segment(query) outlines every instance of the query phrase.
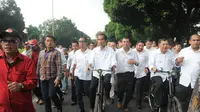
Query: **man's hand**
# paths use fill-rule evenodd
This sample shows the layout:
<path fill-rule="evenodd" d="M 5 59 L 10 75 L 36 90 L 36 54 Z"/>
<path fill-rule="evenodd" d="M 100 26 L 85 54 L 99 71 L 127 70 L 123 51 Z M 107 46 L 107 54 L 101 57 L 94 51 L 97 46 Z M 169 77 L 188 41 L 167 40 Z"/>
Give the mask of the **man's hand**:
<path fill-rule="evenodd" d="M 138 63 L 134 60 L 128 60 L 128 64 L 135 64 Z"/>
<path fill-rule="evenodd" d="M 87 73 L 90 69 L 91 67 L 92 69 L 92 65 L 90 64 L 86 67 L 86 71 Z"/>
<path fill-rule="evenodd" d="M 184 58 L 185 57 L 178 57 L 176 60 L 177 63 L 179 64 L 183 62 Z"/>
<path fill-rule="evenodd" d="M 111 72 L 112 70 L 114 74 L 115 72 L 115 70 L 116 66 L 114 64 L 111 69 Z"/>
<path fill-rule="evenodd" d="M 21 90 L 21 86 L 22 84 L 21 83 L 13 82 L 8 81 L 8 89 L 12 92 L 16 92 Z"/>
<path fill-rule="evenodd" d="M 156 73 L 157 68 L 156 70 L 156 67 L 152 67 L 151 71 L 152 69 L 154 73 L 155 71 Z"/>
<path fill-rule="evenodd" d="M 148 73 L 148 69 L 146 67 L 144 70 L 145 73 Z"/>
<path fill-rule="evenodd" d="M 54 82 L 54 87 L 55 87 L 59 86 L 60 82 L 59 78 L 58 80 L 57 78 Z"/>
<path fill-rule="evenodd" d="M 70 76 L 70 80 L 74 80 L 74 76 Z"/>

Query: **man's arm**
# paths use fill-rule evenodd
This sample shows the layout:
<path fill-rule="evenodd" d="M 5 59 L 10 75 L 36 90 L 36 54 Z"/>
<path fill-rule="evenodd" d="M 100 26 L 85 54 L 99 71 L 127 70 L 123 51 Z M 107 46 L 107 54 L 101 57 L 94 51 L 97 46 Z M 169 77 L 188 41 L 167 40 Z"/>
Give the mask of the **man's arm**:
<path fill-rule="evenodd" d="M 37 67 L 36 72 L 37 76 L 40 76 L 40 71 L 41 65 L 40 61 L 41 63 L 41 53 L 40 51 L 38 58 Z"/>
<path fill-rule="evenodd" d="M 24 86 L 23 90 L 27 91 L 25 90 L 31 90 L 37 86 L 37 82 L 38 78 L 36 74 L 36 68 L 33 61 L 31 60 L 26 62 L 29 64 L 27 64 L 27 68 L 25 68 L 26 70 L 26 81 L 22 82 L 23 86 Z"/>
<path fill-rule="evenodd" d="M 55 59 L 56 63 L 56 66 L 57 70 L 56 68 L 57 72 L 56 77 L 57 80 L 61 80 L 62 74 L 62 64 L 61 60 L 62 62 L 61 57 L 61 53 L 59 52 L 56 53 L 56 59 L 55 57 L 56 61 Z"/>
<path fill-rule="evenodd" d="M 151 54 L 149 58 L 149 67 L 150 71 L 154 71 L 155 72 L 156 71 L 155 58 L 155 53 L 157 52 L 155 52 Z"/>

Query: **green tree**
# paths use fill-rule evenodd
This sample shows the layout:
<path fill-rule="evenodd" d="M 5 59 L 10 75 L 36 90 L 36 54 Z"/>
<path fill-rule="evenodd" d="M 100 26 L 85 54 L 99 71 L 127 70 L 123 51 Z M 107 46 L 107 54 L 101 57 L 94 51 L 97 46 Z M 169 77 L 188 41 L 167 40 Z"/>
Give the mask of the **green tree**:
<path fill-rule="evenodd" d="M 57 43 L 62 45 L 66 47 L 69 47 L 70 46 L 72 41 L 75 40 L 76 40 L 80 37 L 83 36 L 89 39 L 91 38 L 86 34 L 83 32 L 78 30 L 75 24 L 75 23 L 71 22 L 73 21 L 65 17 L 60 18 L 62 19 L 55 19 L 54 22 L 54 29 L 55 27 L 54 32 L 55 36 L 57 39 Z M 39 28 L 43 36 L 50 35 L 52 35 L 52 27 L 53 21 L 51 20 L 47 20 L 42 23 L 44 24 L 39 25 Z"/>
<path fill-rule="evenodd" d="M 23 35 L 23 31 L 25 27 L 24 19 L 21 13 L 21 11 L 19 7 L 17 7 L 17 5 L 15 1 L 13 0 L 0 0 L 0 18 L 1 16 L 0 21 L 0 31 L 2 31 L 8 28 L 13 28 L 17 30 L 17 31 Z"/>
<path fill-rule="evenodd" d="M 41 34 L 41 32 L 38 27 L 30 25 L 26 28 L 27 34 L 27 36 L 28 40 L 35 39 L 39 40 L 39 38 Z"/>
<path fill-rule="evenodd" d="M 195 25 L 199 23 L 200 19 L 200 11 L 199 6 L 200 8 L 200 3 L 196 0 L 143 0 L 104 0 L 104 8 L 105 12 L 107 12 L 112 21 L 115 22 L 130 26 L 138 33 L 142 35 L 144 35 L 147 29 L 150 29 L 155 28 L 155 30 L 153 36 L 158 36 L 157 38 L 161 35 L 167 35 L 169 38 L 178 37 L 178 39 L 181 39 L 181 37 L 189 37 L 190 34 L 195 32 L 198 29 Z"/>

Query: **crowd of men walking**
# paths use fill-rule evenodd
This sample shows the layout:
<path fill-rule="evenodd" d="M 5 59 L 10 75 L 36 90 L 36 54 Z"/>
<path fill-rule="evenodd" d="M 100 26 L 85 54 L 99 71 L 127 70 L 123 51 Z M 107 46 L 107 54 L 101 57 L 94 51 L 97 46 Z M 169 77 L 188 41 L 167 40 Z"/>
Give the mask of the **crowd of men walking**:
<path fill-rule="evenodd" d="M 96 36 L 96 45 L 93 43 L 88 43 L 88 38 L 80 37 L 78 41 L 73 41 L 71 47 L 69 50 L 60 46 L 57 47 L 56 38 L 50 35 L 46 36 L 44 42 L 39 42 L 34 39 L 24 43 L 25 49 L 21 54 L 18 50 L 19 46 L 22 41 L 21 35 L 14 29 L 10 28 L 0 33 L 1 42 L 0 59 L 0 112 L 35 112 L 35 110 L 32 101 L 32 90 L 39 100 L 35 101 L 40 105 L 44 104 L 46 112 L 52 112 L 52 103 L 57 108 L 57 112 L 63 112 L 62 105 L 64 98 L 63 96 L 68 89 L 68 77 L 71 80 L 72 94 L 71 93 L 72 106 L 78 104 L 79 106 L 80 112 L 85 112 L 83 96 L 89 96 L 91 112 L 94 112 L 96 95 L 97 91 L 99 76 L 98 71 L 90 71 L 91 68 L 97 69 L 112 70 L 110 71 L 103 71 L 103 85 L 105 92 L 105 96 L 106 104 L 108 105 L 114 102 L 116 96 L 118 99 L 116 108 L 129 112 L 128 104 L 133 98 L 134 91 L 136 96 L 136 106 L 138 109 L 142 109 L 142 100 L 148 95 L 150 82 L 153 82 L 155 86 L 153 93 L 156 100 L 154 107 L 159 108 L 166 109 L 168 100 L 168 76 L 164 73 L 156 73 L 157 70 L 171 71 L 175 69 L 180 71 L 180 76 L 174 79 L 175 94 L 180 101 L 184 112 L 188 111 L 189 104 L 195 84 L 198 84 L 197 80 L 200 72 L 200 36 L 196 34 L 191 36 L 189 42 L 190 46 L 182 49 L 181 43 L 171 44 L 167 39 L 161 38 L 158 42 L 158 47 L 155 41 L 146 40 L 146 42 L 138 41 L 135 46 L 131 48 L 131 42 L 129 38 L 125 37 L 117 43 L 113 42 L 107 42 L 107 36 L 101 32 Z"/>

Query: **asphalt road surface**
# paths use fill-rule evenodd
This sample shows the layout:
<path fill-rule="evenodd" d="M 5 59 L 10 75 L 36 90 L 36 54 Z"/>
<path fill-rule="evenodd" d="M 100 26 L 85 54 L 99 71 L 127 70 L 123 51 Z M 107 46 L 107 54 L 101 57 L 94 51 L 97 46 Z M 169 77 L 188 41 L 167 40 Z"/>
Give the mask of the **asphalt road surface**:
<path fill-rule="evenodd" d="M 63 103 L 63 112 L 79 112 L 79 110 L 78 105 L 72 106 L 71 105 L 71 90 L 68 90 L 68 92 L 66 96 L 65 94 L 65 99 Z M 141 108 L 140 110 L 136 108 L 135 104 L 135 100 L 134 99 L 129 103 L 129 107 L 128 107 L 130 111 L 131 112 L 150 112 L 150 110 L 147 103 L 143 102 L 142 106 L 142 110 Z M 113 104 L 108 106 L 107 105 L 105 112 L 125 112 L 122 110 L 118 110 L 116 107 L 116 103 Z M 86 112 L 90 112 L 90 109 L 89 106 L 90 108 L 89 104 L 90 106 L 89 99 L 86 97 L 84 97 L 84 101 L 85 107 Z M 36 111 L 37 112 L 45 112 L 44 107 L 44 105 L 39 105 L 34 103 L 34 104 Z M 53 109 L 53 112 L 56 112 L 56 109 Z"/>

